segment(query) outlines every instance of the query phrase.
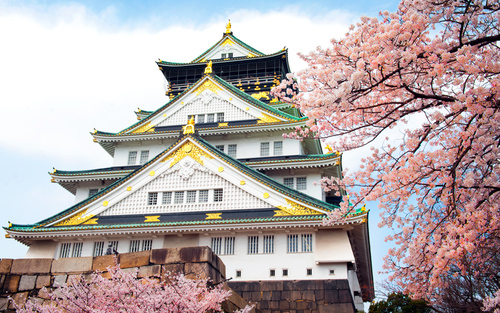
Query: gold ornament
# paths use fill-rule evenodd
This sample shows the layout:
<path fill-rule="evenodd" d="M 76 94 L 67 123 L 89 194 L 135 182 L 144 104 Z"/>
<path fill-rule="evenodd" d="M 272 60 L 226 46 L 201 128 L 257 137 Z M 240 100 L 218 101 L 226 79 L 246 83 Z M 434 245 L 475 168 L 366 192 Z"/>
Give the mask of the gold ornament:
<path fill-rule="evenodd" d="M 157 215 L 153 216 L 145 216 L 145 222 L 144 220 L 145 224 L 147 222 L 160 222 L 159 218 L 160 216 L 161 215 Z"/>
<path fill-rule="evenodd" d="M 213 157 L 195 145 L 188 141 L 174 151 L 168 156 L 161 160 L 161 162 L 165 162 L 173 158 L 174 160 L 170 163 L 169 167 L 173 166 L 185 157 L 189 156 L 197 162 L 202 165 L 204 165 L 203 161 L 200 156 L 202 156 L 208 159 L 213 159 Z"/>
<path fill-rule="evenodd" d="M 206 220 L 213 219 L 222 219 L 222 217 L 220 215 L 223 213 L 206 213 L 207 217 L 206 215 Z"/>
<path fill-rule="evenodd" d="M 274 216 L 284 216 L 303 215 L 316 215 L 323 214 L 323 213 L 307 208 L 306 207 L 287 199 L 286 198 L 286 202 L 292 207 L 280 206 L 276 206 L 281 210 L 276 210 Z"/>
<path fill-rule="evenodd" d="M 84 216 L 88 209 L 84 209 L 84 210 L 60 222 L 54 225 L 55 226 L 69 226 L 78 225 L 88 220 L 94 216 L 96 215 L 92 215 Z"/>
<path fill-rule="evenodd" d="M 196 93 L 197 96 L 206 90 L 209 90 L 215 93 L 216 95 L 218 90 L 223 90 L 219 86 L 212 82 L 211 80 L 207 79 L 205 82 L 195 89 L 192 93 Z"/>

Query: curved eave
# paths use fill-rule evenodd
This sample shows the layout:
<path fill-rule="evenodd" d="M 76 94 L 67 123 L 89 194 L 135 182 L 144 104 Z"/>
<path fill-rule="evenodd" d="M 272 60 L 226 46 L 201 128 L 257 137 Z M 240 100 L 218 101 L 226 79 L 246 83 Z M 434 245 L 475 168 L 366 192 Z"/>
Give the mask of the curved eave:
<path fill-rule="evenodd" d="M 51 182 L 58 184 L 76 196 L 76 191 L 78 187 L 79 182 L 97 181 L 108 180 L 116 180 L 120 179 L 134 171 L 134 169 L 129 170 L 115 171 L 111 171 L 92 173 L 87 173 L 68 175 L 63 174 L 59 175 L 50 172 Z"/>
<path fill-rule="evenodd" d="M 250 57 L 246 56 L 236 57 L 225 59 L 211 59 L 213 64 L 222 63 L 227 63 L 236 62 L 244 60 L 261 60 L 271 58 L 279 57 L 283 55 L 287 55 L 287 50 L 282 50 L 275 53 L 269 54 L 265 54 L 260 56 Z M 182 67 L 201 66 L 206 67 L 206 61 L 200 62 L 192 62 L 186 63 L 176 62 L 160 61 L 156 61 L 157 65 L 161 68 L 163 67 L 167 68 L 171 67 L 172 68 Z M 286 68 L 289 69 L 289 66 Z M 287 64 L 288 66 L 288 61 Z"/>
<path fill-rule="evenodd" d="M 247 165 L 255 169 L 262 170 L 276 170 L 294 168 L 319 168 L 335 166 L 340 165 L 341 160 L 339 156 L 333 158 L 329 157 L 322 158 L 306 159 L 277 160 L 267 161 L 243 162 Z"/>
<path fill-rule="evenodd" d="M 299 121 L 287 121 L 271 123 L 260 123 L 251 125 L 228 126 L 205 128 L 196 128 L 200 136 L 209 136 L 231 134 L 250 133 L 254 133 L 272 131 L 281 131 L 293 129 L 298 126 L 304 126 L 307 120 L 307 118 Z M 102 148 L 112 156 L 114 156 L 115 146 L 115 142 L 131 141 L 146 140 L 167 139 L 178 138 L 180 130 L 173 130 L 157 132 L 131 133 L 108 133 L 98 131 L 92 134 L 94 141 L 100 144 Z"/>
<path fill-rule="evenodd" d="M 158 222 L 134 224 L 98 225 L 82 225 L 62 227 L 41 227 L 37 228 L 36 225 L 14 225 L 10 227 L 3 227 L 9 237 L 25 244 L 30 245 L 32 241 L 53 238 L 66 238 L 121 235 L 148 234 L 185 233 L 199 233 L 215 231 L 228 231 L 258 229 L 275 229 L 316 227 L 321 226 L 325 215 L 310 215 L 306 216 L 286 216 L 265 218 L 234 220 L 212 220 L 181 222 Z M 325 228 L 339 228 L 366 223 L 366 213 L 350 217 L 346 220 Z"/>

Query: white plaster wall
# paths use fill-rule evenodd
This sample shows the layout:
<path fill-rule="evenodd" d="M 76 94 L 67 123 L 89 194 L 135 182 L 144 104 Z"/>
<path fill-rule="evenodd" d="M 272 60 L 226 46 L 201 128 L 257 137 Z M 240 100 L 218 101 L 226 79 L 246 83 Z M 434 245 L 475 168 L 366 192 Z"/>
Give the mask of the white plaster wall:
<path fill-rule="evenodd" d="M 284 182 L 284 178 L 295 178 L 294 182 L 296 183 L 296 177 L 306 177 L 307 183 L 306 190 L 300 190 L 300 192 L 304 193 L 321 200 L 324 200 L 324 192 L 321 187 L 318 183 L 322 177 L 317 169 L 298 169 L 294 170 L 270 170 L 266 171 L 266 175 L 279 182 L 283 184 Z"/>
<path fill-rule="evenodd" d="M 40 241 L 35 241 L 29 248 L 24 258 L 54 258 L 55 253 L 58 246 L 58 243 L 54 241 L 50 240 L 38 240 Z"/>
<path fill-rule="evenodd" d="M 115 152 L 113 162 L 113 166 L 123 166 L 128 165 L 128 159 L 129 151 L 138 151 L 136 165 L 139 165 L 141 151 L 149 150 L 149 160 L 150 160 L 166 149 L 174 143 L 175 143 L 176 139 L 165 139 L 161 140 L 136 141 L 119 143 L 115 147 Z"/>
<path fill-rule="evenodd" d="M 354 262 L 354 257 L 348 235 L 346 231 L 339 229 L 334 229 L 330 230 L 319 230 L 316 234 L 316 243 L 317 251 L 316 260 L 320 262 Z"/>
<path fill-rule="evenodd" d="M 100 190 L 105 188 L 117 180 L 104 180 L 104 184 L 102 180 L 98 181 L 79 182 L 78 185 L 79 185 L 76 191 L 75 199 L 75 203 L 77 203 L 84 200 L 88 198 L 90 189 L 98 189 Z"/>

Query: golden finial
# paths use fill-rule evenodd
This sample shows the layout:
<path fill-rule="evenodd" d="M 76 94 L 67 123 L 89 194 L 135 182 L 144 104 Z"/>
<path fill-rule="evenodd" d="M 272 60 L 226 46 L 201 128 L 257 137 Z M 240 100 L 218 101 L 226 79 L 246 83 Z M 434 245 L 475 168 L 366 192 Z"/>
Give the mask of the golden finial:
<path fill-rule="evenodd" d="M 226 30 L 225 33 L 228 34 L 232 33 L 231 27 L 231 23 L 229 18 L 228 21 L 228 22 L 226 26 Z"/>
<path fill-rule="evenodd" d="M 94 128 L 94 129 L 93 133 L 96 134 L 97 133 L 97 129 Z"/>
<path fill-rule="evenodd" d="M 138 106 L 138 114 L 139 112 L 140 114 L 141 110 Z"/>
<path fill-rule="evenodd" d="M 195 129 L 194 124 L 195 126 L 194 116 L 190 118 L 187 124 L 188 125 L 182 126 L 183 132 L 183 134 L 191 134 L 195 132 Z"/>
<path fill-rule="evenodd" d="M 9 228 L 12 227 L 12 223 L 9 221 L 8 220 L 9 226 L 8 225 Z"/>
<path fill-rule="evenodd" d="M 328 151 L 329 155 L 331 153 L 333 153 L 333 149 L 331 148 L 332 147 L 328 145 L 324 148 Z"/>
<path fill-rule="evenodd" d="M 364 203 L 363 206 L 361 208 L 361 212 L 364 212 L 362 213 L 366 212 L 366 206 Z"/>
<path fill-rule="evenodd" d="M 53 173 L 56 173 L 57 170 L 53 167 Z"/>
<path fill-rule="evenodd" d="M 207 64 L 207 68 L 206 66 L 204 73 L 207 74 L 213 73 L 212 72 L 212 60 L 210 60 Z"/>

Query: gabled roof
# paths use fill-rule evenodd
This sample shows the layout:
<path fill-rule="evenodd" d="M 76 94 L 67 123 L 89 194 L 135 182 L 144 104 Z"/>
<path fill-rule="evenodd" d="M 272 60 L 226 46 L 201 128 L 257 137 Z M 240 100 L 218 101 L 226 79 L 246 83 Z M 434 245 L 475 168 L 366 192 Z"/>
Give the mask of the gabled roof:
<path fill-rule="evenodd" d="M 218 47 L 222 45 L 228 40 L 232 41 L 233 42 L 248 51 L 254 55 L 252 56 L 264 56 L 265 54 L 255 49 L 242 41 L 233 35 L 232 31 L 231 33 L 225 33 L 222 38 L 211 47 L 201 54 L 201 55 L 194 59 L 191 63 L 206 62 L 206 60 L 204 59 L 207 55 Z"/>
<path fill-rule="evenodd" d="M 185 96 L 202 85 L 205 81 L 209 80 L 215 83 L 220 87 L 230 92 L 234 96 L 242 100 L 256 108 L 275 118 L 275 123 L 277 118 L 283 123 L 301 121 L 305 121 L 309 118 L 305 117 L 300 118 L 281 111 L 259 100 L 258 100 L 221 79 L 217 75 L 211 74 L 206 74 L 206 75 L 167 103 L 146 117 L 117 133 L 113 133 L 96 131 L 92 134 L 101 135 L 123 135 L 129 133 L 142 133 L 139 129 L 144 128 L 143 133 L 150 132 L 154 131 L 154 124 L 147 128 L 148 123 L 150 123 L 152 119 L 159 116 L 166 109 L 175 105 L 181 105 L 180 100 Z"/>
<path fill-rule="evenodd" d="M 174 225 L 181 225 L 186 220 L 169 220 L 164 222 L 160 221 L 153 223 L 133 223 L 127 226 L 122 223 L 117 224 L 101 225 L 93 223 L 88 223 L 88 218 L 82 218 L 91 206 L 101 206 L 102 200 L 106 199 L 110 200 L 117 188 L 127 188 L 128 182 L 135 178 L 139 179 L 155 174 L 149 170 L 165 165 L 159 164 L 171 158 L 184 149 L 185 144 L 196 145 L 197 149 L 215 159 L 225 163 L 251 181 L 275 194 L 285 198 L 306 210 L 316 210 L 313 219 L 323 218 L 325 213 L 337 209 L 338 207 L 320 200 L 284 185 L 255 170 L 239 161 L 225 154 L 195 134 L 181 137 L 178 141 L 141 167 L 89 198 L 76 204 L 57 214 L 34 224 L 28 225 L 16 224 L 6 228 L 7 232 L 36 232 L 59 231 L 64 229 L 55 225 L 65 226 L 67 230 L 74 229 L 98 229 L 104 227 L 145 227 Z M 228 215 L 228 219 L 217 219 L 217 223 L 229 224 L 234 223 L 250 223 L 254 220 L 275 222 L 291 218 L 295 219 L 301 215 L 305 215 L 309 219 L 311 214 L 293 214 L 293 216 L 279 215 L 269 216 L 269 210 L 261 209 L 262 215 L 243 216 L 235 221 L 235 216 Z M 198 224 L 213 223 L 211 218 L 199 221 L 190 221 Z M 70 227 L 62 222 L 75 219 L 79 221 Z M 103 207 L 107 206 L 107 200 L 102 203 Z M 360 216 L 367 213 L 359 212 Z"/>

